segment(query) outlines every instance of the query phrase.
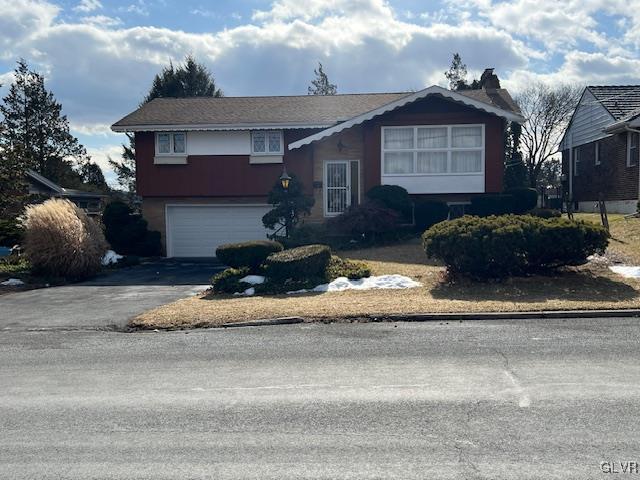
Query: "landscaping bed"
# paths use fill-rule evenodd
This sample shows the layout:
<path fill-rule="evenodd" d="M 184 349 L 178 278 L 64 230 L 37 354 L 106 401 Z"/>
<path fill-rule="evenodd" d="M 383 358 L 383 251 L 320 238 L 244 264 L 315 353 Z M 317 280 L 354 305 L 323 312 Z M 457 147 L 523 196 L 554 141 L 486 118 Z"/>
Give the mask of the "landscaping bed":
<path fill-rule="evenodd" d="M 420 241 L 416 239 L 399 245 L 337 252 L 341 257 L 365 261 L 373 275 L 401 274 L 421 283 L 422 287 L 396 290 L 377 290 L 313 293 L 243 297 L 205 293 L 201 296 L 180 300 L 146 312 L 131 320 L 130 327 L 145 329 L 166 329 L 219 326 L 226 323 L 294 316 L 310 320 L 335 321 L 421 313 L 498 312 L 567 310 L 621 309 L 640 308 L 640 280 L 621 278 L 605 266 L 595 263 L 563 269 L 552 274 L 513 277 L 498 281 L 479 282 L 464 279 L 451 282 L 446 279 L 444 266 L 427 258 Z"/>

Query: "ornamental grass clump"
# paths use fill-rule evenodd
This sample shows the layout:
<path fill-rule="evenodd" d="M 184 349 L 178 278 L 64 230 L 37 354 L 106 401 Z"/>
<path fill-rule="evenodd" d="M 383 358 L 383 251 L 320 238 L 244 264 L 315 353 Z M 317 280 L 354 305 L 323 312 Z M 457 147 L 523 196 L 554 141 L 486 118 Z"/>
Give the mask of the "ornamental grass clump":
<path fill-rule="evenodd" d="M 102 229 L 79 208 L 68 200 L 50 199 L 43 203 L 26 207 L 23 222 L 25 233 L 24 252 L 35 273 L 55 277 L 63 277 L 69 279 L 81 279 L 97 274 L 101 268 L 101 260 L 108 248 Z"/>

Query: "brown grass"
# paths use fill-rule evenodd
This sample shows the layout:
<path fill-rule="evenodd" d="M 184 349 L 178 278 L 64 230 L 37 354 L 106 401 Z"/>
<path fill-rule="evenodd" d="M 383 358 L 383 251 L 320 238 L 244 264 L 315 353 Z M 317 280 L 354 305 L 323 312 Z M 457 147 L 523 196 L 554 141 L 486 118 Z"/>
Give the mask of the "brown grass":
<path fill-rule="evenodd" d="M 584 309 L 640 308 L 640 281 L 622 279 L 605 268 L 588 266 L 567 270 L 555 275 L 514 278 L 498 283 L 482 283 L 467 281 L 448 283 L 444 280 L 444 269 L 426 258 L 418 240 L 401 245 L 345 252 L 341 252 L 342 257 L 364 260 L 371 266 L 374 274 L 403 274 L 420 281 L 424 286 L 407 290 L 351 291 L 335 293 L 272 296 L 268 297 L 237 297 L 206 294 L 178 301 L 146 312 L 131 321 L 130 326 L 140 328 L 173 328 L 215 326 L 223 323 L 289 316 L 300 316 L 310 319 L 337 319 L 371 317 L 402 314 L 440 312 L 525 311 Z"/>
<path fill-rule="evenodd" d="M 608 215 L 611 237 L 608 251 L 620 257 L 624 262 L 640 265 L 640 218 L 631 218 L 625 219 L 623 214 L 611 214 Z M 575 214 L 576 218 L 595 222 L 596 223 L 601 223 L 599 214 Z"/>
<path fill-rule="evenodd" d="M 26 257 L 35 271 L 48 275 L 71 278 L 82 278 L 99 272 L 101 268 L 101 260 L 108 246 L 101 228 L 79 208 L 68 200 L 51 199 L 41 204 L 31 205 L 26 208 L 24 217 L 25 235 L 24 249 Z"/>

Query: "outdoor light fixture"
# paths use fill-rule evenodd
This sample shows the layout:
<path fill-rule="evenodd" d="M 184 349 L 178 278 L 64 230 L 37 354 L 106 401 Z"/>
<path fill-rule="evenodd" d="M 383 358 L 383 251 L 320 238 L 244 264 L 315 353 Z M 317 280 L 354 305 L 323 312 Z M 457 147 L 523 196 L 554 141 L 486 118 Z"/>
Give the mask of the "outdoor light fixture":
<path fill-rule="evenodd" d="M 291 177 L 287 174 L 286 167 L 285 167 L 281 176 L 280 177 L 281 184 L 284 190 L 288 190 Z"/>

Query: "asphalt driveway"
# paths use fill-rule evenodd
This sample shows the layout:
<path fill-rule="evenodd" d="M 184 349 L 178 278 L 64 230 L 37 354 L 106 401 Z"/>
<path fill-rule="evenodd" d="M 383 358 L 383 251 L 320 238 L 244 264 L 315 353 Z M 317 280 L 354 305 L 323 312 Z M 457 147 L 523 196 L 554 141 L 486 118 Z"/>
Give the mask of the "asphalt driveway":
<path fill-rule="evenodd" d="M 219 263 L 211 260 L 163 260 L 143 264 L 106 273 L 86 282 L 63 286 L 26 291 L 0 296 L 0 330 L 52 329 L 117 328 L 124 327 L 129 319 L 146 310 L 198 292 L 208 287 L 210 277 L 222 268 Z"/>

